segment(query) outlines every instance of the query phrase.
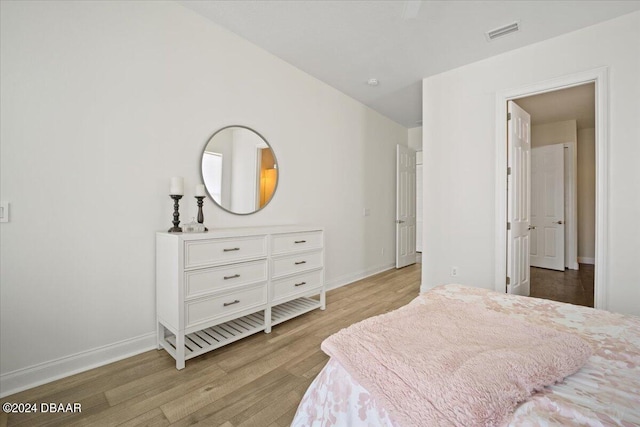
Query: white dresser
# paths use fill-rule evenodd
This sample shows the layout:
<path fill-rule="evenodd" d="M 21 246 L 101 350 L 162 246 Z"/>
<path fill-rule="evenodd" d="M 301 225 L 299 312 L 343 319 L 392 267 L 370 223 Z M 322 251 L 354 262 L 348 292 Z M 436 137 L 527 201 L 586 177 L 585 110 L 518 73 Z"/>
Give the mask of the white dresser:
<path fill-rule="evenodd" d="M 212 230 L 206 233 L 178 233 L 158 232 L 156 236 L 156 284 L 158 349 L 164 348 L 175 358 L 177 370 L 184 368 L 186 360 L 260 331 L 270 332 L 272 326 L 317 308 L 325 309 L 324 262 L 324 233 L 322 228 L 306 226 L 270 226 Z"/>

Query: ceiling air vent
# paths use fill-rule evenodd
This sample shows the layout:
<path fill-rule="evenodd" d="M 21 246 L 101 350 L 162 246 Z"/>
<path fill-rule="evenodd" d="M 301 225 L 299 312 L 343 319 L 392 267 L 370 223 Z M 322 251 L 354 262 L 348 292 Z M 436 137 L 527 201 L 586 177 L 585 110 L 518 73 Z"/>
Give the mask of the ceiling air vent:
<path fill-rule="evenodd" d="M 516 21 L 508 25 L 497 28 L 489 31 L 484 34 L 489 42 L 497 38 L 516 32 L 520 31 L 520 21 Z"/>

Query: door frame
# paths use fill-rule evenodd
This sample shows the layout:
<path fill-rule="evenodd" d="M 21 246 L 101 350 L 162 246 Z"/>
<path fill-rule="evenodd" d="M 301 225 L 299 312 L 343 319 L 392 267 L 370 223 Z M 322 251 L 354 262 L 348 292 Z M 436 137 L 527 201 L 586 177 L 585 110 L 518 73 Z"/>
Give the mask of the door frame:
<path fill-rule="evenodd" d="M 595 139 L 596 161 L 596 208 L 595 241 L 594 306 L 599 309 L 607 309 L 608 281 L 607 283 L 608 260 L 608 166 L 609 137 L 608 110 L 608 66 L 590 70 L 501 91 L 496 92 L 495 140 L 496 144 L 495 197 L 496 201 L 495 224 L 495 267 L 494 290 L 504 293 L 506 289 L 507 253 L 507 142 L 507 101 L 529 96 L 591 83 L 595 83 L 595 104 L 596 126 Z"/>
<path fill-rule="evenodd" d="M 565 226 L 565 267 L 574 270 L 579 270 L 578 259 L 577 254 L 578 238 L 577 185 L 577 142 L 567 142 L 562 145 L 569 151 L 565 155 L 564 161 L 565 167 L 565 206 L 568 206 L 565 210 L 565 225 L 569 221 L 569 227 Z"/>

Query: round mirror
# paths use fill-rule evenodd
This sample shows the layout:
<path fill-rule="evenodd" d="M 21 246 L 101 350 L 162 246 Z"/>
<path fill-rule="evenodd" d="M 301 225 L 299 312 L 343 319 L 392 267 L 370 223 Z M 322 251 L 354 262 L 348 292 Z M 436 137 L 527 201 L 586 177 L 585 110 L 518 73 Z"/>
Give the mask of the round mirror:
<path fill-rule="evenodd" d="M 202 155 L 201 170 L 203 181 L 208 193 L 215 203 L 223 209 L 231 213 L 243 215 L 254 213 L 266 206 L 272 198 L 276 190 L 278 179 L 278 170 L 275 154 L 265 139 L 258 132 L 243 126 L 228 126 L 214 133 L 206 144 Z"/>

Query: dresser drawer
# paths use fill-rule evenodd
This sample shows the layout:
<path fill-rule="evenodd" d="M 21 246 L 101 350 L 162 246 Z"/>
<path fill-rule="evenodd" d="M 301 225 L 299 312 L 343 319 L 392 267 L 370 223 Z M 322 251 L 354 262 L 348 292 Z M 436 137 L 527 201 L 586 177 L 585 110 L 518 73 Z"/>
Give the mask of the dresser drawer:
<path fill-rule="evenodd" d="M 266 284 L 259 285 L 232 292 L 228 292 L 210 297 L 185 302 L 185 318 L 186 328 L 205 322 L 226 317 L 253 308 L 259 309 L 267 303 Z"/>
<path fill-rule="evenodd" d="M 322 231 L 313 231 L 311 232 L 277 234 L 272 236 L 272 253 L 276 254 L 285 253 L 302 250 L 315 249 L 320 249 L 323 245 Z"/>
<path fill-rule="evenodd" d="M 272 300 L 275 301 L 285 298 L 293 297 L 298 294 L 305 293 L 322 287 L 322 270 L 316 270 L 311 272 L 305 273 L 282 279 L 272 282 Z"/>
<path fill-rule="evenodd" d="M 273 259 L 272 263 L 272 277 L 280 277 L 286 275 L 310 270 L 322 267 L 323 263 L 323 256 L 322 251 L 313 251 L 311 252 L 297 253 L 279 257 Z"/>
<path fill-rule="evenodd" d="M 252 236 L 243 238 L 221 239 L 199 240 L 189 241 L 185 242 L 184 255 L 184 267 L 189 268 L 242 261 L 247 259 L 265 257 L 267 253 L 266 246 L 266 236 Z"/>
<path fill-rule="evenodd" d="M 185 299 L 200 296 L 210 292 L 223 290 L 259 282 L 267 281 L 267 260 L 259 260 L 257 261 L 240 263 L 203 269 L 192 270 L 185 272 Z"/>

